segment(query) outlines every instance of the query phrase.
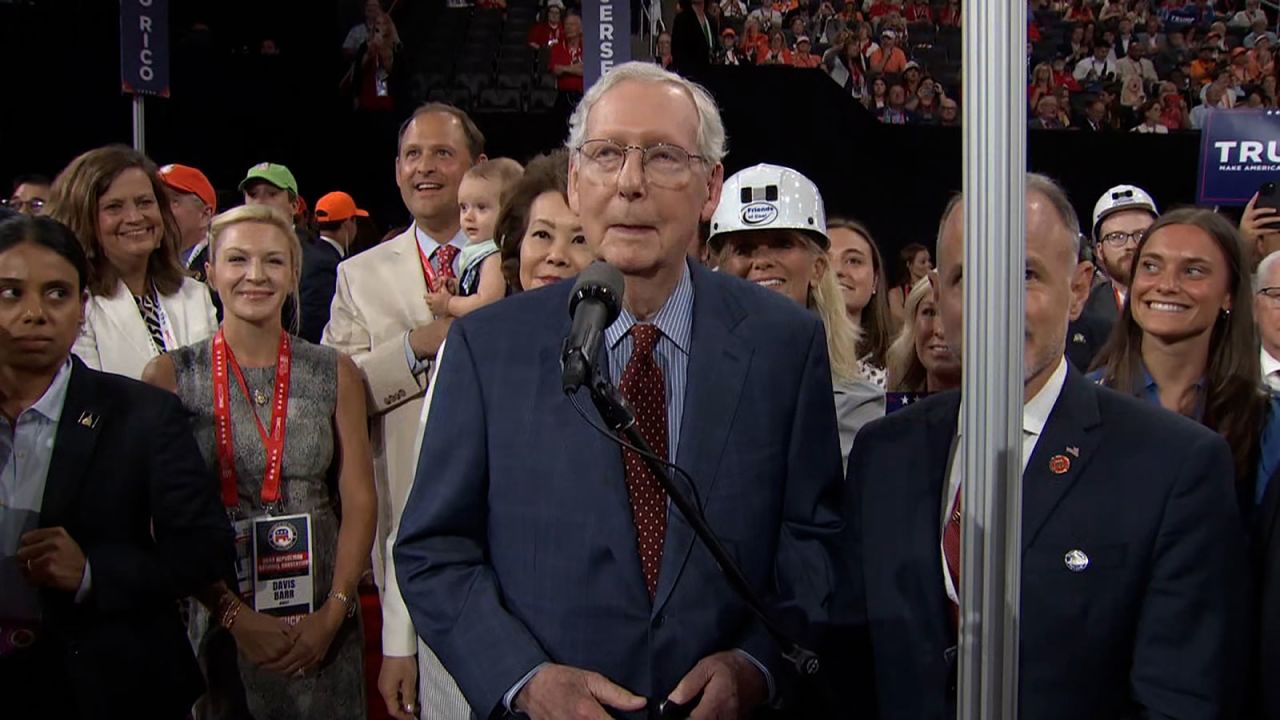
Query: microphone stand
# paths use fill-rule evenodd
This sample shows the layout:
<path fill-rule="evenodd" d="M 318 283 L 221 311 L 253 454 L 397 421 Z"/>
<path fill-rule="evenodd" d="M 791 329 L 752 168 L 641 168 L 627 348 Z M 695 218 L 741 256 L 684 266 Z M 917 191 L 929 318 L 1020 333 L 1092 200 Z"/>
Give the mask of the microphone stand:
<path fill-rule="evenodd" d="M 710 553 L 725 576 L 731 588 L 746 604 L 751 611 L 761 622 L 775 642 L 783 649 L 782 654 L 794 667 L 801 677 L 811 678 L 816 676 L 821 668 L 818 654 L 803 647 L 786 632 L 765 606 L 737 564 L 708 525 L 702 511 L 674 484 L 664 465 L 656 460 L 653 452 L 636 425 L 634 415 L 615 386 L 593 368 L 588 385 L 593 403 L 608 427 L 629 444 L 643 451 L 640 455 L 663 487 L 672 502 Z"/>

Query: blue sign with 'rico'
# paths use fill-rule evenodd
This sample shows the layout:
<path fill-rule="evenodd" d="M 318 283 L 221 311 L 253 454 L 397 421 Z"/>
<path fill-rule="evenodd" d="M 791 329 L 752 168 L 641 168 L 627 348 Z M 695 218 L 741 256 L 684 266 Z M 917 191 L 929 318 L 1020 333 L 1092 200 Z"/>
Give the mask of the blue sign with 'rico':
<path fill-rule="evenodd" d="M 121 14 L 121 84 L 123 93 L 142 94 L 168 97 L 170 93 L 169 72 L 168 0 L 120 0 Z"/>

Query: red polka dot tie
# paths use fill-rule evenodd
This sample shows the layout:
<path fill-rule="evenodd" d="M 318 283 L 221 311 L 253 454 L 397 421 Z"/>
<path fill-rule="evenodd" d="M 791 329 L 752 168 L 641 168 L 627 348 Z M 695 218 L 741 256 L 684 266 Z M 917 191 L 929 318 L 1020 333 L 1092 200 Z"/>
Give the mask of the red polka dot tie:
<path fill-rule="evenodd" d="M 438 248 L 434 254 L 438 265 L 438 271 L 443 277 L 450 278 L 454 278 L 453 261 L 461 251 L 453 245 L 443 245 Z"/>
<path fill-rule="evenodd" d="M 656 456 L 664 459 L 668 457 L 668 432 L 664 377 L 654 358 L 654 351 L 661 333 L 653 324 L 636 324 L 630 330 L 634 343 L 633 352 L 623 374 L 619 389 L 634 411 L 638 428 Z M 625 477 L 636 531 L 637 543 L 644 578 L 651 600 L 655 597 L 665 539 L 667 494 L 642 457 L 629 450 L 623 450 Z"/>

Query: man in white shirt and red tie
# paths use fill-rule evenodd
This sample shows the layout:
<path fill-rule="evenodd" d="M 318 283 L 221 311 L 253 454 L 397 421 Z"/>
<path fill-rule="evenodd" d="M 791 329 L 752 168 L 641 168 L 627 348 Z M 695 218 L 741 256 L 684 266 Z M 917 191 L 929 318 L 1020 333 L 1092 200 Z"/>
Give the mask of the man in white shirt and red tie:
<path fill-rule="evenodd" d="M 383 592 L 383 663 L 379 686 L 393 717 L 415 718 L 423 707 L 430 708 L 429 718 L 466 719 L 471 714 L 454 683 L 427 647 L 419 643 L 395 582 L 391 554 L 386 551 L 414 477 L 417 457 L 415 443 L 422 401 L 434 371 L 435 358 L 451 321 L 434 319 L 424 295 L 459 274 L 458 257 L 468 241 L 460 226 L 457 192 L 464 173 L 483 158 L 484 136 L 465 112 L 448 105 L 433 103 L 419 107 L 400 129 L 395 176 L 405 205 L 414 222 L 401 234 L 338 265 L 335 293 L 321 342 L 350 355 L 365 375 L 375 456 L 375 479 L 379 496 L 378 525 L 373 556 L 375 578 Z M 419 667 L 422 675 L 421 698 L 417 681 Z"/>
<path fill-rule="evenodd" d="M 1038 720 L 1149 717 L 1233 717 L 1245 698 L 1248 598 L 1243 530 L 1231 484 L 1232 460 L 1223 438 L 1195 422 L 1095 385 L 1065 362 L 1062 352 L 1069 317 L 1080 308 L 1088 289 L 1089 265 L 1078 260 L 1079 222 L 1064 192 L 1044 176 L 1027 176 L 1026 327 L 1022 461 L 1019 716 Z M 884 720 L 951 720 L 956 710 L 956 646 L 962 622 L 976 611 L 959 606 L 963 435 L 959 392 L 939 393 L 862 428 L 848 462 L 845 553 L 849 582 L 835 602 L 836 633 L 849 637 L 856 667 L 836 678 L 849 702 L 876 708 Z M 941 321 L 958 354 L 963 335 L 964 261 L 960 198 L 944 211 L 938 243 L 937 295 Z"/>
<path fill-rule="evenodd" d="M 1256 274 L 1254 310 L 1260 341 L 1261 364 L 1264 384 L 1274 393 L 1280 393 L 1280 252 L 1275 252 L 1264 258 L 1259 265 Z"/>

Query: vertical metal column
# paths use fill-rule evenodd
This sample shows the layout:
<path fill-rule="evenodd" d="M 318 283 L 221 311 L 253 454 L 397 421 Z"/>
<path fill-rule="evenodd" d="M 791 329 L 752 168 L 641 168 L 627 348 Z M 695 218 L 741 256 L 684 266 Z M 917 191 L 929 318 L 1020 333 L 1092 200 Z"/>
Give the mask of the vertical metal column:
<path fill-rule="evenodd" d="M 144 95 L 135 92 L 131 97 L 132 109 L 132 136 L 133 148 L 140 152 L 145 153 L 145 114 Z"/>
<path fill-rule="evenodd" d="M 966 0 L 963 7 L 963 157 L 964 305 L 962 438 L 963 500 L 961 604 L 962 630 L 959 647 L 958 715 L 963 720 L 1013 720 L 1017 714 L 1021 523 L 1021 449 L 1023 396 L 1026 121 L 1027 4 L 1022 0 Z"/>

